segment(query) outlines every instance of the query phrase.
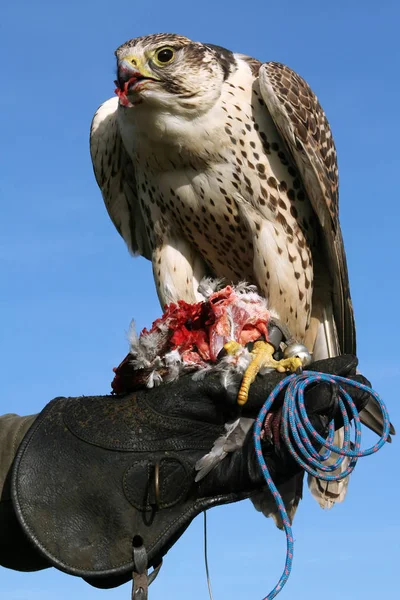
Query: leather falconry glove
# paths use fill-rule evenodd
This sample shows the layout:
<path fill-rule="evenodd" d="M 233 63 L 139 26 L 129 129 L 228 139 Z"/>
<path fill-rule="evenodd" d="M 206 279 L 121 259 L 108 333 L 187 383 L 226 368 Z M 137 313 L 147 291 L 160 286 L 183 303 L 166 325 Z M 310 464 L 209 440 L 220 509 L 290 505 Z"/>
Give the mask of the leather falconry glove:
<path fill-rule="evenodd" d="M 156 567 L 197 514 L 210 507 L 243 499 L 265 486 L 255 455 L 251 430 L 241 448 L 231 453 L 202 480 L 195 483 L 197 461 L 207 453 L 224 430 L 226 422 L 238 416 L 255 418 L 270 392 L 286 374 L 273 372 L 258 378 L 251 387 L 249 399 L 241 410 L 236 403 L 237 389 L 224 389 L 219 374 L 210 374 L 200 382 L 187 375 L 175 382 L 121 396 L 58 398 L 49 403 L 35 421 L 18 450 L 13 469 L 12 496 L 16 513 L 24 533 L 50 564 L 68 573 L 82 577 L 97 587 L 114 587 L 126 582 L 138 568 L 138 555 L 143 567 Z M 330 385 L 319 385 L 306 391 L 305 404 L 313 426 L 324 436 L 329 421 L 338 416 L 338 406 L 335 392 Z M 263 449 L 268 467 L 275 482 L 283 482 L 300 469 L 281 443 L 279 451 L 271 442 L 265 441 Z M 363 383 L 369 383 L 356 373 L 357 358 L 350 356 L 342 356 L 310 365 L 309 369 L 344 376 Z M 348 388 L 359 411 L 366 405 L 369 396 L 361 390 Z"/>

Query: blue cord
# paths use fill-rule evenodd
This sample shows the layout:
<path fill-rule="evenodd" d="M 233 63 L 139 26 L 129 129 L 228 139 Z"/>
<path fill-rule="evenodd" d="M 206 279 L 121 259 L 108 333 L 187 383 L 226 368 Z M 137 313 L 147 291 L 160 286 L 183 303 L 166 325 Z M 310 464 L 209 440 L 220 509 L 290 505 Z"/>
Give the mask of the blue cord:
<path fill-rule="evenodd" d="M 343 377 L 310 371 L 299 375 L 293 374 L 282 380 L 274 389 L 263 406 L 257 418 L 254 428 L 254 440 L 258 461 L 267 484 L 276 502 L 283 524 L 286 535 L 287 547 L 285 567 L 278 583 L 263 600 L 272 600 L 281 590 L 289 578 L 292 566 L 294 547 L 292 529 L 283 501 L 270 475 L 262 453 L 261 442 L 261 432 L 264 420 L 276 397 L 286 388 L 282 412 L 282 434 L 289 451 L 293 457 L 309 474 L 326 481 L 338 481 L 348 476 L 353 470 L 359 457 L 368 456 L 378 451 L 388 439 L 390 426 L 389 416 L 385 404 L 376 392 L 367 386 Z M 324 439 L 312 426 L 307 415 L 304 402 L 304 392 L 309 385 L 323 382 L 335 384 L 338 388 L 339 406 L 343 418 L 344 428 L 344 442 L 341 448 L 333 444 L 335 429 L 333 420 L 329 425 L 328 437 Z M 351 397 L 340 384 L 361 389 L 375 398 L 379 404 L 383 416 L 384 428 L 383 434 L 375 445 L 365 450 L 361 450 L 361 423 L 357 409 Z M 351 459 L 346 469 L 335 475 L 329 474 L 341 465 L 346 456 Z M 352 444 L 350 434 L 351 424 L 348 415 L 348 410 L 352 416 L 355 427 L 355 438 Z M 338 459 L 331 465 L 324 464 L 332 452 L 339 454 Z M 311 440 L 321 443 L 326 449 L 320 453 L 314 449 Z"/>

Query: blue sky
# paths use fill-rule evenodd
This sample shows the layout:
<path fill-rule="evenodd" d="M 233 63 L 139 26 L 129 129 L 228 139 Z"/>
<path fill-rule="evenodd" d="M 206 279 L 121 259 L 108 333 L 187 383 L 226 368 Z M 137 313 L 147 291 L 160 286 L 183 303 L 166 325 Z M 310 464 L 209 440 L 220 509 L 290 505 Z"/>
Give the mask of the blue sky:
<path fill-rule="evenodd" d="M 338 148 L 341 183 L 341 216 L 357 323 L 361 368 L 388 403 L 392 420 L 399 426 L 399 271 L 397 222 L 400 218 L 398 185 L 399 161 L 399 7 L 397 2 L 289 0 L 285 2 L 206 0 L 192 5 L 186 0 L 118 3 L 101 0 L 54 2 L 21 0 L 3 7 L 0 27 L 1 81 L 1 164 L 0 191 L 3 212 L 0 225 L 0 342 L 2 385 L 0 412 L 35 413 L 54 396 L 108 393 L 113 368 L 127 352 L 126 331 L 132 316 L 141 328 L 160 315 L 149 262 L 131 258 L 107 216 L 93 176 L 88 149 L 88 129 L 96 107 L 114 93 L 114 49 L 129 38 L 161 31 L 177 32 L 267 60 L 285 62 L 308 80 L 327 112 Z M 279 598 L 336 600 L 339 592 L 342 599 L 398 598 L 396 571 L 399 555 L 400 520 L 398 514 L 398 440 L 377 455 L 361 461 L 353 475 L 346 503 L 329 512 L 322 512 L 306 491 L 295 521 L 295 559 L 293 575 Z M 283 535 L 254 511 L 248 501 L 232 506 L 214 509 L 209 514 L 210 571 L 216 600 L 239 595 L 250 600 L 265 597 L 278 578 L 284 563 L 285 541 Z M 151 600 L 202 600 L 208 596 L 202 559 L 202 522 L 198 518 L 167 556 L 163 570 L 151 590 Z M 120 599 L 131 597 L 128 587 L 107 591 L 94 590 L 82 581 L 53 570 L 25 575 L 0 568 L 1 597 L 10 600 L 49 600 L 53 598 Z"/>

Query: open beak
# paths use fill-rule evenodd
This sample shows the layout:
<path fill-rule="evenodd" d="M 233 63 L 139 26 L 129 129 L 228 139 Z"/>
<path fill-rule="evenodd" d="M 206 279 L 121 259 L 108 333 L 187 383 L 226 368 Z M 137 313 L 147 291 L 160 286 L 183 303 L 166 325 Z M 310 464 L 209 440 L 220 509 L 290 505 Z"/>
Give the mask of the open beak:
<path fill-rule="evenodd" d="M 156 79 L 144 68 L 140 64 L 138 58 L 131 56 L 129 56 L 118 62 L 117 80 L 115 82 L 116 86 L 115 93 L 120 97 L 120 103 L 124 106 L 132 106 L 132 103 L 128 100 L 127 96 L 130 92 L 139 91 L 142 86 L 140 82 L 143 82 L 151 80 L 155 81 Z"/>

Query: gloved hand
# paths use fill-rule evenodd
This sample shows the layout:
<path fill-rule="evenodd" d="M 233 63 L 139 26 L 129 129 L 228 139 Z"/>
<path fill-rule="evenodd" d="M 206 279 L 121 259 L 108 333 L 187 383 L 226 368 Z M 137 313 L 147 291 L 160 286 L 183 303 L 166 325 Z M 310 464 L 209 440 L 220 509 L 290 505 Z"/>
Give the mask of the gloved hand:
<path fill-rule="evenodd" d="M 228 491 L 237 491 L 262 485 L 264 481 L 254 450 L 252 428 L 247 435 L 242 447 L 228 454 L 205 478 L 201 485 L 201 491 L 212 489 L 215 494 L 216 489 Z M 263 376 L 259 374 L 250 389 L 248 402 L 241 408 L 237 406 L 237 387 L 224 388 L 216 375 L 209 376 L 196 391 L 204 398 L 212 398 L 214 402 L 224 413 L 225 421 L 239 416 L 255 419 L 269 395 L 278 383 L 288 375 L 274 371 Z M 320 435 L 326 438 L 330 421 L 335 418 L 335 427 L 339 428 L 344 424 L 338 404 L 337 386 L 322 382 L 307 388 L 305 395 L 305 406 L 311 423 Z M 277 446 L 269 439 L 265 439 L 261 444 L 269 472 L 276 483 L 281 483 L 290 478 L 302 468 L 296 463 L 283 443 Z M 343 355 L 338 357 L 317 361 L 307 367 L 307 371 L 313 371 L 345 377 L 354 381 L 370 386 L 370 382 L 360 374 L 356 374 L 357 357 L 349 355 Z M 358 411 L 363 410 L 371 397 L 361 389 L 344 385 L 343 386 L 353 399 Z M 270 412 L 277 412 L 281 408 L 284 396 L 283 391 L 276 399 Z"/>
<path fill-rule="evenodd" d="M 218 374 L 211 374 L 198 382 L 189 374 L 170 384 L 121 396 L 59 398 L 52 401 L 38 417 L 25 437 L 17 454 L 14 469 L 13 502 L 21 525 L 30 542 L 54 565 L 68 573 L 81 576 L 98 587 L 114 587 L 128 580 L 135 566 L 132 554 L 132 540 L 143 545 L 148 566 L 155 566 L 184 531 L 192 519 L 204 509 L 245 498 L 265 486 L 256 458 L 250 430 L 242 446 L 231 452 L 201 481 L 195 482 L 196 464 L 211 448 L 216 440 L 225 430 L 225 422 L 241 416 L 254 419 L 271 391 L 286 375 L 273 372 L 258 378 L 251 387 L 248 403 L 240 410 L 236 401 L 237 389 L 225 389 Z M 323 435 L 330 419 L 338 415 L 337 401 L 329 385 L 319 385 L 307 391 L 305 397 L 306 407 L 315 428 Z M 270 473 L 277 483 L 290 479 L 299 468 L 282 445 L 279 451 L 266 440 L 263 450 Z M 344 356 L 312 364 L 310 369 L 346 376 L 361 382 L 367 381 L 354 373 L 358 361 L 353 357 Z M 358 408 L 363 408 L 368 400 L 367 394 L 350 387 L 349 392 Z"/>

